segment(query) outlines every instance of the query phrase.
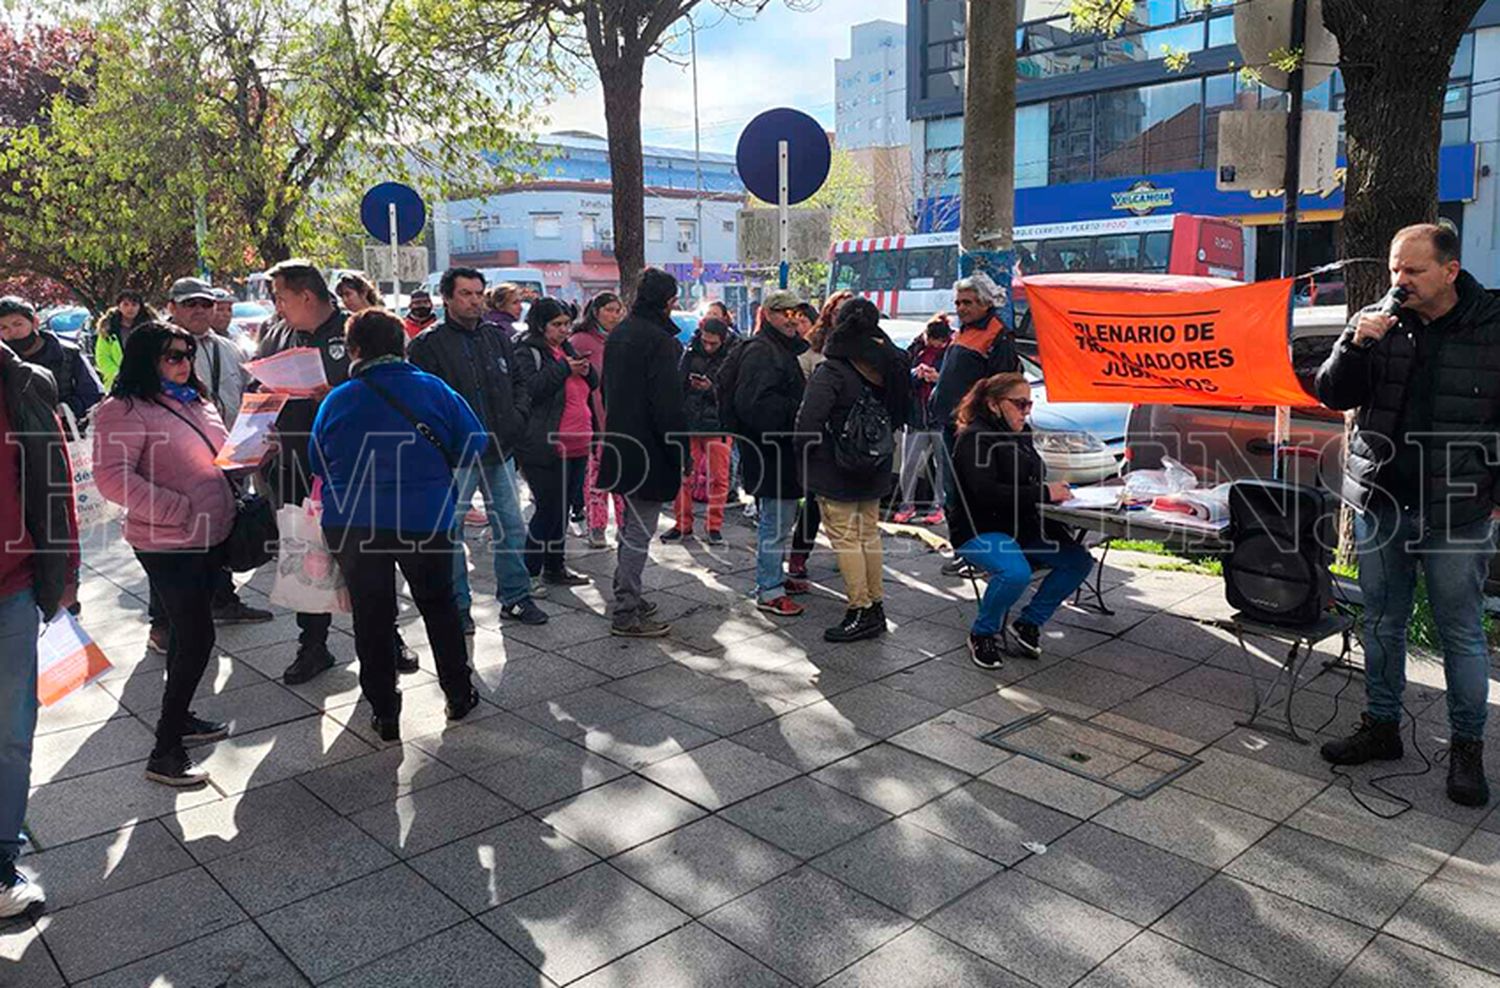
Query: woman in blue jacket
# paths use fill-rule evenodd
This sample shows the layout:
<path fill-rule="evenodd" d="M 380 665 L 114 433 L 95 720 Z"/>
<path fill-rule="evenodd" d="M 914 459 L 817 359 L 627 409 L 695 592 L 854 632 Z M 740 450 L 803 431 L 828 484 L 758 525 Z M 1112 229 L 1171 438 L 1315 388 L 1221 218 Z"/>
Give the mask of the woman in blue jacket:
<path fill-rule="evenodd" d="M 345 342 L 351 363 L 349 380 L 335 388 L 322 403 L 312 429 L 311 456 L 314 472 L 323 480 L 323 531 L 350 590 L 361 689 L 372 709 L 372 728 L 385 741 L 400 740 L 395 641 L 389 632 L 397 617 L 395 570 L 399 566 L 425 625 L 451 721 L 465 717 L 480 701 L 471 679 L 460 614 L 453 597 L 452 538 L 455 504 L 452 475 L 456 466 L 482 454 L 489 437 L 466 401 L 440 379 L 418 369 L 404 360 L 405 334 L 401 319 L 383 309 L 371 308 L 349 318 Z"/>

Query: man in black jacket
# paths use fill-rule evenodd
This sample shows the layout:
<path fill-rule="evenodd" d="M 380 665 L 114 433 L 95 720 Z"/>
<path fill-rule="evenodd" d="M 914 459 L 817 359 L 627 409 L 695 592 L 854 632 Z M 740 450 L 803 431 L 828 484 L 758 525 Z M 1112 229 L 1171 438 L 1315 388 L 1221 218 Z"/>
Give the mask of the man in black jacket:
<path fill-rule="evenodd" d="M 90 364 L 75 344 L 60 339 L 55 333 L 38 329 L 37 313 L 30 303 L 16 296 L 0 297 L 0 338 L 25 361 L 46 369 L 55 381 L 58 406 L 66 406 L 81 428 L 85 423 L 89 411 L 102 400 L 102 387 Z"/>
<path fill-rule="evenodd" d="M 758 500 L 756 592 L 759 609 L 786 618 L 802 614 L 804 608 L 788 597 L 782 556 L 796 519 L 797 501 L 804 495 L 793 439 L 797 415 L 805 390 L 805 379 L 797 358 L 809 345 L 797 334 L 793 314 L 802 300 L 791 290 L 780 289 L 767 294 L 759 311 L 760 326 L 756 334 L 744 344 L 733 386 L 734 421 L 744 435 L 742 470 L 746 490 Z"/>
<path fill-rule="evenodd" d="M 617 567 L 613 583 L 615 606 L 610 633 L 625 637 L 659 637 L 668 633 L 670 626 L 652 617 L 656 606 L 642 599 L 644 566 L 663 505 L 676 497 L 682 482 L 686 425 L 678 367 L 683 353 L 670 314 L 677 301 L 678 287 L 675 278 L 663 270 L 648 267 L 641 275 L 630 314 L 610 335 L 605 345 L 603 395 L 608 431 L 602 439 L 597 488 L 624 496 L 626 518 L 620 529 Z"/>
<path fill-rule="evenodd" d="M 7 548 L 0 556 L 0 919 L 40 908 L 44 899 L 40 886 L 30 882 L 13 866 L 22 846 L 21 832 L 27 802 L 33 738 L 37 719 L 38 617 L 50 621 L 76 598 L 79 560 L 70 468 L 56 414 L 57 392 L 49 372 L 24 361 L 0 345 L 0 540 Z"/>
<path fill-rule="evenodd" d="M 532 583 L 525 564 L 526 532 L 519 499 L 513 454 L 525 431 L 528 407 L 525 389 L 514 386 L 514 354 L 511 336 L 494 323 L 480 322 L 485 303 L 485 280 L 481 271 L 462 267 L 447 269 L 440 281 L 440 293 L 444 301 L 445 321 L 420 333 L 408 346 L 408 359 L 416 366 L 444 380 L 468 402 L 492 437 L 480 459 L 461 468 L 455 479 L 459 507 L 455 517 L 454 591 L 466 634 L 473 634 L 472 599 L 462 533 L 463 518 L 477 491 L 481 492 L 490 528 L 494 571 L 501 616 L 532 625 L 547 623 L 548 616 L 532 599 Z"/>
<path fill-rule="evenodd" d="M 1500 305 L 1461 267 L 1457 235 L 1442 226 L 1423 224 L 1401 230 L 1390 245 L 1391 284 L 1405 291 L 1404 306 L 1392 317 L 1370 308 L 1359 313 L 1345 330 L 1315 379 L 1318 398 L 1332 410 L 1358 409 L 1343 482 L 1343 496 L 1355 509 L 1364 630 L 1367 706 L 1360 726 L 1350 737 L 1323 745 L 1322 756 L 1334 765 L 1401 759 L 1400 721 L 1405 680 L 1406 640 L 1419 560 L 1443 644 L 1450 729 L 1448 798 L 1463 805 L 1485 805 L 1489 796 L 1482 760 L 1490 657 L 1482 624 L 1484 581 L 1495 545 L 1496 504 L 1500 489 Z"/>

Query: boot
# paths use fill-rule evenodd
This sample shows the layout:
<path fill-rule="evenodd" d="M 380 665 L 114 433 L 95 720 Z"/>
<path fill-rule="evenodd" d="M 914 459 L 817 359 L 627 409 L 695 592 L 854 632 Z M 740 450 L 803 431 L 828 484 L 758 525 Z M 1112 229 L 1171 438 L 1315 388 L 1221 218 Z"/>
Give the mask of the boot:
<path fill-rule="evenodd" d="M 1320 750 L 1325 761 L 1338 765 L 1358 765 L 1374 760 L 1384 761 L 1401 759 L 1404 753 L 1399 721 L 1379 721 L 1367 713 L 1362 713 L 1360 727 L 1349 737 L 1325 743 Z"/>
<path fill-rule="evenodd" d="M 1475 807 L 1485 806 L 1489 800 L 1489 789 L 1484 770 L 1483 759 L 1483 740 L 1453 740 L 1449 745 L 1449 770 L 1447 782 L 1447 794 L 1450 800 L 1461 805 Z"/>

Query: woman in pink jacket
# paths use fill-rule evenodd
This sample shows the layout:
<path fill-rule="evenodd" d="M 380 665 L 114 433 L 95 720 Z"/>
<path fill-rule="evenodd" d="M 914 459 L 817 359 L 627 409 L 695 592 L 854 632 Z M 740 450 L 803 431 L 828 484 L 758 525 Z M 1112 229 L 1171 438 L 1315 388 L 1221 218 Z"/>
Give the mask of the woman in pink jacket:
<path fill-rule="evenodd" d="M 228 726 L 196 717 L 188 707 L 207 666 L 215 641 L 211 602 L 214 583 L 237 509 L 229 478 L 213 462 L 228 432 L 192 368 L 196 344 L 189 332 L 166 323 L 154 322 L 137 327 L 127 340 L 119 373 L 106 400 L 94 412 L 94 466 L 96 483 L 103 497 L 125 508 L 124 538 L 136 553 L 166 611 L 170 625 L 165 690 L 153 748 L 144 773 L 148 779 L 175 787 L 206 783 L 209 774 L 194 765 L 184 746 L 226 738 Z"/>
<path fill-rule="evenodd" d="M 591 398 L 595 436 L 588 462 L 585 485 L 585 500 L 588 529 L 588 544 L 594 548 L 606 548 L 605 534 L 609 520 L 609 503 L 613 499 L 616 524 L 620 524 L 624 510 L 624 498 L 597 489 L 600 438 L 606 429 L 601 389 L 595 389 Z M 586 307 L 583 320 L 573 332 L 569 341 L 578 354 L 587 358 L 597 378 L 602 381 L 605 344 L 609 334 L 624 318 L 626 310 L 619 297 L 611 292 L 602 292 L 592 298 Z"/>

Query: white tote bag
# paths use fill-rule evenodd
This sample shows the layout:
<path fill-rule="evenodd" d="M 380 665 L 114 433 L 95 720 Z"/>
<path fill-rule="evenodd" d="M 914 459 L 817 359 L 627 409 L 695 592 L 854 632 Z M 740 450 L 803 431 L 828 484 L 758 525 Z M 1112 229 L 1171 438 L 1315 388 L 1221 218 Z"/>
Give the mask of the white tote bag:
<path fill-rule="evenodd" d="M 80 534 L 96 526 L 104 524 L 119 517 L 121 510 L 119 506 L 103 498 L 94 479 L 93 444 L 91 437 L 69 439 L 66 445 L 72 471 L 77 522 Z M 78 421 L 70 408 L 60 404 L 59 410 L 71 436 L 79 436 L 81 432 Z"/>
<path fill-rule="evenodd" d="M 351 613 L 352 605 L 348 589 L 336 561 L 327 546 L 321 528 L 321 505 L 310 499 L 299 506 L 287 505 L 278 511 L 279 547 L 276 577 L 270 597 L 273 602 L 299 613 Z"/>

